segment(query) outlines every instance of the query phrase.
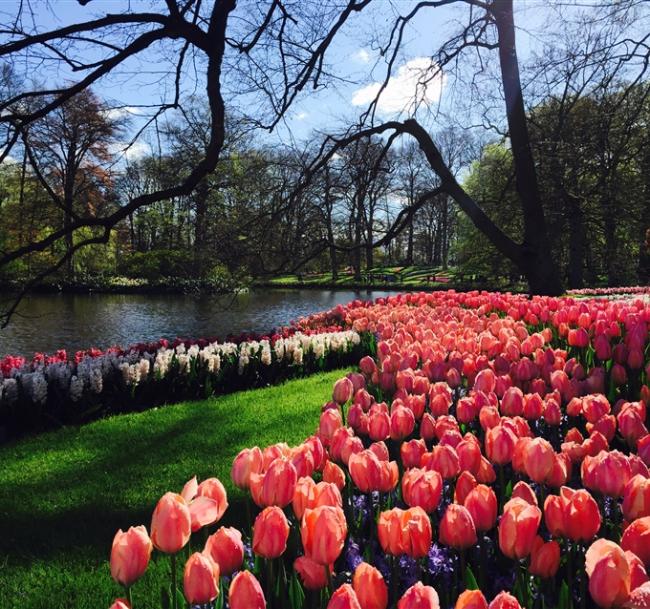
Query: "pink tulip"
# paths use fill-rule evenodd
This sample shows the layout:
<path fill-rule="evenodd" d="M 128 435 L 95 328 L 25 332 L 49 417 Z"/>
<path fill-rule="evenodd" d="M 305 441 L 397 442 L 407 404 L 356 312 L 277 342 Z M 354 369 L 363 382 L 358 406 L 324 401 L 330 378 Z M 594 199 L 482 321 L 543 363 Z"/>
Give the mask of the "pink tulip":
<path fill-rule="evenodd" d="M 170 554 L 175 554 L 185 546 L 189 540 L 191 532 L 191 517 L 189 508 L 182 496 L 168 491 L 159 501 L 153 513 L 151 527 L 151 539 L 155 547 L 161 551 Z"/>
<path fill-rule="evenodd" d="M 115 581 L 128 588 L 143 575 L 147 568 L 152 550 L 152 542 L 144 526 L 129 527 L 127 533 L 120 530 L 115 535 L 111 551 L 110 562 L 111 575 Z"/>

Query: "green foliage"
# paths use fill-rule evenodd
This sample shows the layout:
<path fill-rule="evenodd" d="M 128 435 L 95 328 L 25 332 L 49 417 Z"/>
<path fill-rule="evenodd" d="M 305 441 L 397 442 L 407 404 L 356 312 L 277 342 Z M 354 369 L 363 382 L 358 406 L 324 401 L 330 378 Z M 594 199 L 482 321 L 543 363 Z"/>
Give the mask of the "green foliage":
<path fill-rule="evenodd" d="M 190 251 L 181 251 L 160 249 L 146 252 L 134 252 L 123 257 L 118 266 L 118 271 L 127 277 L 148 279 L 154 281 L 169 277 L 191 277 L 193 258 Z"/>

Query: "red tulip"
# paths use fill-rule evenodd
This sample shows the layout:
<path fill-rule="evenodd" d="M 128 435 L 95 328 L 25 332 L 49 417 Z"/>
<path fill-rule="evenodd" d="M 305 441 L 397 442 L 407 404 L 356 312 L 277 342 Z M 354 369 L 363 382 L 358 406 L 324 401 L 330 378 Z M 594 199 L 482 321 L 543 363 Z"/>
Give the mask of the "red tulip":
<path fill-rule="evenodd" d="M 624 550 L 628 550 L 632 552 L 642 560 L 646 567 L 650 566 L 650 516 L 646 516 L 633 521 L 624 531 L 621 540 L 621 546 Z"/>
<path fill-rule="evenodd" d="M 599 607 L 605 609 L 622 607 L 630 595 L 630 573 L 629 564 L 622 549 L 614 543 L 607 540 L 597 540 L 588 550 L 585 556 L 585 569 L 589 578 L 589 591 L 592 598 Z"/>
<path fill-rule="evenodd" d="M 551 473 L 555 460 L 555 453 L 552 446 L 547 440 L 538 437 L 530 441 L 526 446 L 524 466 L 529 477 L 535 482 L 540 484 L 545 482 Z"/>
<path fill-rule="evenodd" d="M 331 575 L 332 565 L 326 567 L 323 565 L 314 561 L 310 558 L 306 556 L 299 556 L 294 562 L 294 568 L 299 575 L 304 587 L 309 590 L 319 590 L 325 588 L 328 583 L 327 571 L 329 570 Z"/>
<path fill-rule="evenodd" d="M 388 589 L 383 577 L 379 570 L 365 562 L 361 562 L 357 567 L 354 573 L 352 584 L 362 609 L 386 609 L 388 602 Z"/>
<path fill-rule="evenodd" d="M 151 539 L 155 547 L 161 551 L 170 554 L 175 554 L 186 545 L 189 540 L 191 532 L 191 518 L 189 508 L 182 496 L 168 491 L 159 501 L 153 513 L 151 527 Z"/>
<path fill-rule="evenodd" d="M 341 468 L 332 461 L 328 461 L 323 470 L 323 481 L 335 484 L 340 492 L 345 486 L 345 474 Z"/>
<path fill-rule="evenodd" d="M 529 572 L 544 579 L 548 579 L 554 577 L 559 567 L 560 561 L 560 546 L 555 540 L 544 543 L 541 537 L 537 536 L 533 545 L 530 557 L 530 561 Z"/>
<path fill-rule="evenodd" d="M 403 442 L 400 448 L 400 453 L 403 466 L 407 469 L 417 467 L 419 467 L 422 455 L 426 452 L 427 449 L 424 440 L 420 439 L 413 439 L 407 442 Z"/>
<path fill-rule="evenodd" d="M 327 606 L 327 609 L 362 609 L 356 594 L 354 590 L 350 584 L 343 584 L 333 593 Z"/>
<path fill-rule="evenodd" d="M 522 609 L 517 599 L 506 591 L 502 591 L 495 597 L 489 605 L 487 609 Z"/>
<path fill-rule="evenodd" d="M 447 545 L 456 549 L 465 549 L 477 544 L 477 539 L 476 528 L 469 510 L 463 506 L 456 504 L 450 504 L 447 508 L 440 523 L 439 530 L 439 539 L 440 543 Z"/>
<path fill-rule="evenodd" d="M 226 527 L 221 527 L 212 535 L 207 540 L 203 553 L 211 557 L 214 562 L 218 564 L 222 575 L 230 575 L 240 569 L 243 562 L 244 554 L 244 550 L 241 532 L 234 528 Z"/>
<path fill-rule="evenodd" d="M 501 424 L 486 431 L 485 440 L 485 450 L 487 458 L 493 463 L 501 465 L 509 463 L 512 459 L 517 438 L 514 432 L 509 428 Z"/>
<path fill-rule="evenodd" d="M 483 593 L 479 590 L 466 590 L 460 594 L 456 602 L 454 609 L 488 609 L 488 605 Z"/>
<path fill-rule="evenodd" d="M 144 526 L 130 527 L 128 531 L 124 532 L 120 529 L 115 535 L 112 546 L 110 560 L 111 575 L 114 580 L 124 586 L 129 587 L 143 575 L 147 568 L 152 550 L 152 543 Z"/>
<path fill-rule="evenodd" d="M 442 479 L 439 473 L 435 471 L 427 471 L 420 469 L 413 468 L 405 473 L 402 479 L 402 493 L 405 503 L 410 507 L 420 506 L 426 513 L 431 513 L 436 510 L 440 502 L 442 491 Z"/>
<path fill-rule="evenodd" d="M 219 594 L 219 582 L 220 574 L 219 567 L 209 556 L 196 552 L 190 557 L 185 565 L 183 583 L 185 597 L 190 604 L 204 604 L 212 602 Z"/>
<path fill-rule="evenodd" d="M 439 609 L 440 607 L 438 594 L 432 586 L 425 586 L 422 582 L 418 582 L 406 591 L 397 604 L 398 609 Z"/>
<path fill-rule="evenodd" d="M 240 571 L 233 579 L 230 585 L 228 597 L 229 605 L 231 609 L 266 609 L 266 601 L 261 587 L 258 581 L 250 571 Z"/>
<path fill-rule="evenodd" d="M 271 506 L 264 509 L 256 518 L 253 528 L 253 541 L 252 546 L 255 553 L 269 559 L 276 558 L 282 555 L 286 548 L 289 531 L 289 524 L 283 511 L 278 506 Z"/>
<path fill-rule="evenodd" d="M 469 511 L 477 531 L 482 532 L 488 531 L 496 525 L 497 511 L 497 499 L 493 490 L 486 485 L 480 484 L 475 487 L 465 498 L 463 504 L 465 508 Z"/>
<path fill-rule="evenodd" d="M 520 480 L 514 487 L 512 492 L 511 499 L 520 498 L 529 503 L 536 506 L 538 505 L 537 498 L 534 491 L 532 489 L 528 484 Z"/>

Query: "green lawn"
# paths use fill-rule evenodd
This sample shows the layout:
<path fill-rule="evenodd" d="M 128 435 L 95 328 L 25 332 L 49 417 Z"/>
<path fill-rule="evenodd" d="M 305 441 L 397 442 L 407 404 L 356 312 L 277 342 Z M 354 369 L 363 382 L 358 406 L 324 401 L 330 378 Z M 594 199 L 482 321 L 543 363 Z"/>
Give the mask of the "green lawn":
<path fill-rule="evenodd" d="M 135 414 L 115 416 L 78 428 L 70 428 L 37 436 L 0 448 L 0 609 L 106 609 L 121 589 L 111 581 L 107 562 L 115 530 L 149 522 L 157 499 L 168 490 L 180 491 L 185 481 L 195 474 L 200 478 L 218 476 L 228 488 L 231 506 L 224 521 L 240 523 L 243 511 L 236 501 L 242 497 L 231 485 L 229 473 L 232 459 L 242 447 L 285 441 L 297 444 L 316 429 L 320 406 L 330 397 L 333 382 L 346 372 L 340 370 L 291 381 L 279 386 L 233 394 L 200 402 L 188 402 Z M 160 584 L 169 569 L 166 559 L 157 560 L 134 589 L 135 609 L 159 607 Z"/>

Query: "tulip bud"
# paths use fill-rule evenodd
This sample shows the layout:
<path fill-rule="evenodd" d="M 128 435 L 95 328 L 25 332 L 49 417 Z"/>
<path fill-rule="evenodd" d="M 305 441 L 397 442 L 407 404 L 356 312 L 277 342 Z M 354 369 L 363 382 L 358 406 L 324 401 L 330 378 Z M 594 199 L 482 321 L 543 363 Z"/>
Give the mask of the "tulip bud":
<path fill-rule="evenodd" d="M 388 588 L 380 571 L 367 563 L 361 562 L 357 567 L 354 573 L 352 585 L 362 609 L 386 609 L 388 602 Z"/>
<path fill-rule="evenodd" d="M 399 609 L 440 609 L 439 598 L 437 593 L 434 588 L 430 586 L 425 586 L 422 582 L 418 582 L 406 591 L 399 601 L 397 607 Z"/>
<path fill-rule="evenodd" d="M 266 609 L 266 601 L 261 587 L 258 581 L 250 571 L 240 571 L 233 579 L 230 585 L 229 590 L 228 598 L 230 609 Z"/>
<path fill-rule="evenodd" d="M 323 565 L 314 561 L 306 556 L 299 556 L 294 562 L 294 568 L 300 577 L 304 587 L 309 590 L 319 590 L 325 588 L 328 583 L 327 570 L 332 571 L 332 567 Z"/>
<path fill-rule="evenodd" d="M 151 527 L 151 539 L 155 547 L 161 551 L 170 554 L 175 554 L 188 543 L 191 533 L 191 517 L 189 508 L 182 496 L 168 491 L 159 501 L 153 513 Z"/>
<path fill-rule="evenodd" d="M 477 544 L 477 539 L 476 528 L 470 512 L 463 506 L 456 504 L 450 504 L 447 508 L 440 523 L 439 530 L 439 540 L 443 545 L 447 545 L 456 549 L 465 549 Z"/>
<path fill-rule="evenodd" d="M 264 509 L 256 518 L 253 528 L 253 552 L 268 559 L 276 558 L 282 555 L 285 551 L 289 532 L 289 525 L 285 515 L 279 507 L 275 506 L 271 506 Z"/>
<path fill-rule="evenodd" d="M 130 527 L 126 533 L 120 530 L 115 535 L 111 550 L 110 563 L 111 575 L 116 582 L 128 588 L 143 575 L 147 568 L 152 550 L 152 543 L 144 526 Z"/>
<path fill-rule="evenodd" d="M 222 575 L 230 575 L 240 569 L 243 562 L 244 554 L 244 550 L 241 532 L 234 528 L 221 527 L 212 535 L 207 540 L 203 553 L 211 557 L 214 562 L 218 564 Z"/>

